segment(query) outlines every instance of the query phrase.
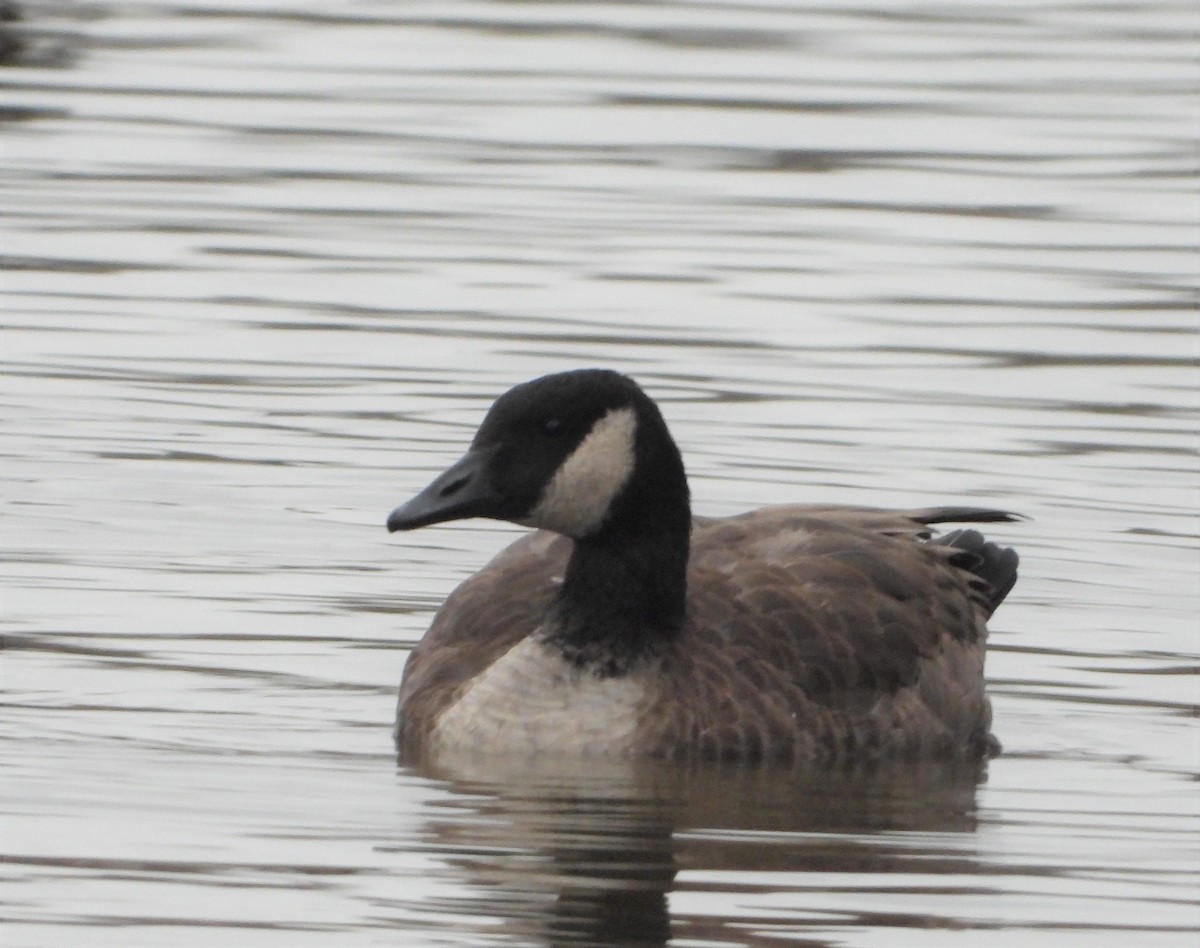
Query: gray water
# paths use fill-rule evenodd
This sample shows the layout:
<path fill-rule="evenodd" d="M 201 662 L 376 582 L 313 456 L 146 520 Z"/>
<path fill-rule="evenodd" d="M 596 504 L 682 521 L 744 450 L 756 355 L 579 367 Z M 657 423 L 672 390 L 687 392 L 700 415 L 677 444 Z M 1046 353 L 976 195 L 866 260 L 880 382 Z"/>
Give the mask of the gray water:
<path fill-rule="evenodd" d="M 0 26 L 3 289 L 3 816 L 4 946 L 678 945 L 683 946 L 1197 945 L 1200 876 L 1197 381 L 1196 15 L 1188 3 L 621 3 L 218 0 L 104 3 L 25 4 L 25 20 Z M 697 510 L 714 515 L 787 500 L 904 507 L 961 501 L 1016 509 L 1032 519 L 988 531 L 1023 554 L 1022 580 L 994 620 L 988 672 L 1003 753 L 982 776 L 928 767 L 856 778 L 713 772 L 419 774 L 396 764 L 389 732 L 403 662 L 445 594 L 519 531 L 477 522 L 388 537 L 384 516 L 460 452 L 490 400 L 517 380 L 586 364 L 632 372 L 660 401 L 687 458 Z"/>

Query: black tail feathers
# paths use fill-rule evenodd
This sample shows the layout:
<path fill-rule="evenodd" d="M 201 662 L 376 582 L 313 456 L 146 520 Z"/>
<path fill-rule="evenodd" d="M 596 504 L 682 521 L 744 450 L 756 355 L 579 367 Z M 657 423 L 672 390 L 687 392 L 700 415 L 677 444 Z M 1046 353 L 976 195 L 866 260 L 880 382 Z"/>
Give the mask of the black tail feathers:
<path fill-rule="evenodd" d="M 997 609 L 1017 582 L 1019 558 L 1014 550 L 986 540 L 978 531 L 971 529 L 957 529 L 939 537 L 929 542 L 953 548 L 956 552 L 950 559 L 953 564 L 967 570 L 985 582 L 988 586 L 983 592 L 988 605 L 989 615 Z"/>

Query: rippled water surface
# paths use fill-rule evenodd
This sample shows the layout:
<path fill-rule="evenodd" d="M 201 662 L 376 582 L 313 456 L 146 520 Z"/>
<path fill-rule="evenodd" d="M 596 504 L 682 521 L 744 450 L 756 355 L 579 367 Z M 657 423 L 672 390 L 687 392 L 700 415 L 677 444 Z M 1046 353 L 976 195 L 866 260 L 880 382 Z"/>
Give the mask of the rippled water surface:
<path fill-rule="evenodd" d="M 1197 381 L 1194 10 L 1187 3 L 673 3 L 204 1 L 106 4 L 26 3 L 21 20 L 0 23 L 3 282 L 4 692 L 2 781 L 5 947 L 453 945 L 1196 945 L 1200 875 Z M 988 669 L 1003 754 L 981 775 L 928 768 L 859 776 L 646 772 L 420 774 L 396 765 L 389 734 L 400 670 L 438 602 L 518 531 L 474 522 L 389 539 L 384 515 L 458 453 L 495 394 L 538 373 L 598 363 L 634 373 L 660 401 L 687 458 L 697 510 L 717 514 L 792 499 L 899 507 L 961 501 L 1018 509 L 1032 519 L 989 531 L 1023 553 L 1022 580 L 995 619 Z"/>

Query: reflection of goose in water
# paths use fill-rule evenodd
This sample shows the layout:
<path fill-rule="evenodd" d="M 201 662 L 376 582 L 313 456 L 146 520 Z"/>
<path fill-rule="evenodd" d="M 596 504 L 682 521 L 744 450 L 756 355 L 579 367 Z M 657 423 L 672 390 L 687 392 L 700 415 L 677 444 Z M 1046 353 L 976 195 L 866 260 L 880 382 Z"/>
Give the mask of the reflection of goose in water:
<path fill-rule="evenodd" d="M 858 772 L 806 773 L 791 767 L 720 765 L 683 766 L 649 761 L 593 760 L 566 776 L 555 764 L 495 766 L 495 760 L 459 771 L 447 786 L 451 795 L 426 808 L 423 847 L 441 860 L 448 897 L 426 897 L 402 915 L 418 911 L 425 927 L 451 930 L 459 944 L 476 933 L 487 943 L 532 945 L 659 946 L 670 941 L 744 945 L 746 930 L 764 923 L 747 904 L 760 900 L 789 907 L 768 924 L 789 927 L 793 937 L 808 924 L 799 905 L 824 907 L 807 944 L 826 944 L 818 934 L 830 931 L 827 881 L 807 891 L 809 873 L 839 879 L 838 888 L 859 913 L 869 913 L 881 872 L 896 885 L 910 884 L 903 873 L 918 873 L 922 891 L 941 886 L 936 877 L 949 874 L 946 891 L 956 889 L 969 841 L 960 835 L 974 831 L 975 790 L 982 765 L 965 761 L 907 764 Z M 858 923 L 853 909 L 832 925 Z"/>
<path fill-rule="evenodd" d="M 987 619 L 1015 583 L 1017 556 L 964 529 L 930 541 L 930 523 L 1012 520 L 1001 511 L 959 507 L 900 512 L 805 506 L 774 507 L 724 519 L 692 518 L 683 463 L 658 408 L 633 381 L 612 371 L 584 370 L 545 377 L 512 389 L 493 405 L 464 457 L 388 518 L 391 531 L 482 515 L 542 529 L 515 543 L 450 595 L 405 668 L 396 738 L 405 754 L 534 754 L 549 750 L 581 755 L 822 761 L 984 756 L 994 748 L 982 675 Z"/>

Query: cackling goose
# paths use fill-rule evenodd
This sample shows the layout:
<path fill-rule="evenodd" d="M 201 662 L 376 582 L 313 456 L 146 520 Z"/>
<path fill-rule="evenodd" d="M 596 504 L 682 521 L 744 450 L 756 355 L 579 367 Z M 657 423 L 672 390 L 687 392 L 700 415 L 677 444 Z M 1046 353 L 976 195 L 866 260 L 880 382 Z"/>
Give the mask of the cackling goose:
<path fill-rule="evenodd" d="M 900 511 L 805 505 L 775 506 L 725 518 L 692 517 L 682 458 L 656 405 L 631 379 L 610 370 L 582 370 L 546 376 L 511 389 L 487 413 L 465 456 L 387 518 L 390 532 L 483 516 L 534 528 L 450 594 L 403 670 L 396 739 L 408 759 L 448 752 L 595 755 L 681 759 L 773 759 L 822 764 L 942 757 L 983 757 L 996 750 L 983 676 L 986 622 L 1016 581 L 1017 556 L 965 528 L 931 540 L 930 524 L 1016 520 L 1003 511 L 962 506 Z"/>

